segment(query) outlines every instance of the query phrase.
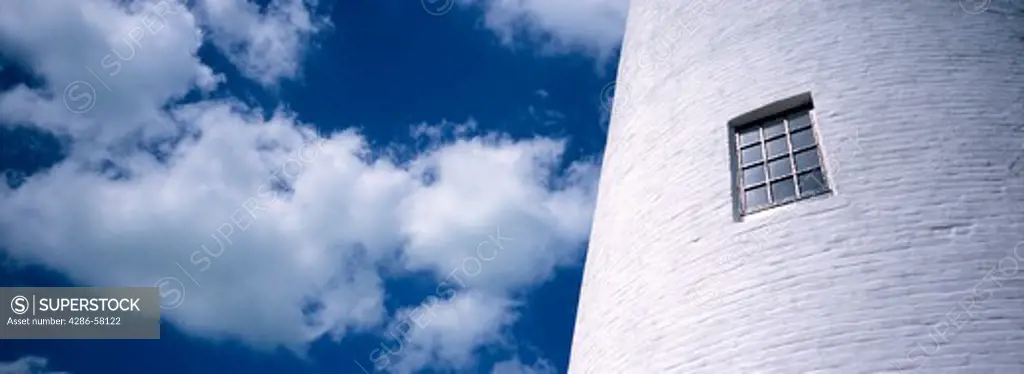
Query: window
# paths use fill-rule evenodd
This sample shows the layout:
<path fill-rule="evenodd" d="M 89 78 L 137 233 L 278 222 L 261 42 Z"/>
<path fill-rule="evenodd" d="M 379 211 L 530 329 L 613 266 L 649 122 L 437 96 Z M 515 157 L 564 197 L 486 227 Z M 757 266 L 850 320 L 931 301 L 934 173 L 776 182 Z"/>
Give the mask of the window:
<path fill-rule="evenodd" d="M 738 119 L 730 122 L 735 170 L 735 197 L 741 215 L 747 214 L 829 192 L 814 128 L 813 106 L 808 93 L 800 96 L 785 100 L 747 114 Z M 761 118 L 754 120 L 743 120 L 742 117 Z M 774 114 L 765 116 L 765 111 Z"/>

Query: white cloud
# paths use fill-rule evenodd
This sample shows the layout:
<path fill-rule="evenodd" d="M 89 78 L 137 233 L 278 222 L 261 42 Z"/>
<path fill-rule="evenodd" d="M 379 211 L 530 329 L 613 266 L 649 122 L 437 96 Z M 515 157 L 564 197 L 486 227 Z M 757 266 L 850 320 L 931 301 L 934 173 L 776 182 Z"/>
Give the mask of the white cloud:
<path fill-rule="evenodd" d="M 553 374 L 557 371 L 552 367 L 550 363 L 545 360 L 537 360 L 534 364 L 528 365 L 522 363 L 518 357 L 509 360 L 496 363 L 492 369 L 491 374 Z"/>
<path fill-rule="evenodd" d="M 611 56 L 618 48 L 622 40 L 628 8 L 628 0 L 459 0 L 460 5 L 470 4 L 483 7 L 485 11 L 484 24 L 499 36 L 504 43 L 513 44 L 522 39 L 542 42 L 550 52 L 559 53 L 571 51 L 580 51 L 594 55 L 603 61 Z"/>
<path fill-rule="evenodd" d="M 17 123 L 69 136 L 74 142 L 69 157 L 51 170 L 30 177 L 16 189 L 0 185 L 0 244 L 16 258 L 61 272 L 80 284 L 149 286 L 168 276 L 180 280 L 184 298 L 168 294 L 177 307 L 163 314 L 187 332 L 211 339 L 236 339 L 257 348 L 288 347 L 298 351 L 321 336 L 343 337 L 353 331 L 371 331 L 388 324 L 383 276 L 426 270 L 442 283 L 471 256 L 479 256 L 479 244 L 497 229 L 515 241 L 466 281 L 458 296 L 435 306 L 436 321 L 410 337 L 407 355 L 397 359 L 392 370 L 413 370 L 424 365 L 464 366 L 481 345 L 503 343 L 502 331 L 515 321 L 515 291 L 544 282 L 557 267 L 578 263 L 589 229 L 597 171 L 596 164 L 582 160 L 559 174 L 565 142 L 546 138 L 515 140 L 496 134 L 475 134 L 475 123 L 454 126 L 455 141 L 435 143 L 424 152 L 399 160 L 371 147 L 363 136 L 352 131 L 320 135 L 285 110 L 264 118 L 259 110 L 231 100 L 173 104 L 191 90 L 207 90 L 222 80 L 195 55 L 204 39 L 193 12 L 171 2 L 124 3 L 119 0 L 67 0 L 57 7 L 17 1 L 0 13 L 0 44 L 28 63 L 46 84 L 39 88 L 20 87 L 0 94 L 0 122 Z M 85 96 L 62 96 L 65 86 L 77 80 L 93 81 L 95 108 L 75 114 Z M 136 55 L 105 71 L 112 48 L 125 46 L 124 35 L 136 35 Z M 294 70 L 250 66 L 256 80 L 284 77 Z M 162 159 L 138 147 L 138 139 L 158 143 Z M 155 16 L 166 23 L 155 33 L 147 28 Z M 413 134 L 427 137 L 440 133 L 421 126 Z M 229 21 L 227 30 L 243 29 Z M 284 43 L 303 43 L 302 36 Z"/>
<path fill-rule="evenodd" d="M 68 374 L 63 372 L 56 372 L 48 370 L 48 360 L 44 358 L 32 356 L 26 356 L 12 362 L 0 362 L 0 374 Z"/>
<path fill-rule="evenodd" d="M 490 345 L 505 345 L 509 344 L 502 331 L 516 321 L 517 316 L 513 309 L 518 305 L 509 299 L 475 291 L 458 291 L 443 286 L 444 293 L 420 306 L 399 311 L 396 320 L 386 329 L 389 333 L 376 350 L 369 352 L 367 359 L 373 363 L 377 370 L 400 374 L 411 374 L 422 368 L 432 368 L 468 369 L 474 362 L 474 348 Z"/>
<path fill-rule="evenodd" d="M 299 72 L 303 55 L 310 38 L 330 27 L 329 19 L 314 13 L 316 2 L 309 0 L 272 0 L 263 8 L 246 0 L 199 0 L 199 13 L 205 27 L 211 31 L 210 36 L 215 46 L 223 53 L 248 77 L 266 85 L 272 85 L 283 79 L 294 79 Z"/>
<path fill-rule="evenodd" d="M 201 83 L 209 85 L 218 79 L 195 55 L 202 42 L 194 17 L 181 5 L 172 1 L 119 3 L 108 0 L 55 0 L 50 2 L 20 1 L 6 3 L 0 15 L 0 46 L 29 63 L 36 74 L 45 77 L 49 90 L 34 90 L 21 86 L 0 96 L 0 110 L 8 122 L 30 123 L 56 132 L 70 134 L 81 142 L 105 144 L 133 135 L 151 138 L 173 134 L 172 122 L 161 111 L 162 104 L 184 95 Z"/>
<path fill-rule="evenodd" d="M 553 268 L 578 258 L 578 243 L 588 234 L 593 191 L 584 181 L 596 179 L 596 168 L 587 164 L 577 164 L 570 171 L 569 178 L 574 178 L 566 189 L 550 189 L 547 185 L 564 149 L 563 143 L 543 138 L 527 142 L 517 142 L 495 137 L 459 141 L 443 148 L 423 155 L 411 163 L 411 170 L 418 175 L 430 170 L 438 179 L 437 183 L 410 191 L 398 209 L 403 232 L 409 238 L 402 256 L 407 268 L 419 270 L 429 270 L 446 274 L 461 266 L 466 259 L 477 255 L 477 248 L 491 228 L 499 225 L 503 234 L 516 239 L 514 251 L 501 252 L 500 265 L 468 280 L 473 287 L 492 289 L 499 291 L 531 284 L 549 274 Z"/>
<path fill-rule="evenodd" d="M 430 270 L 443 279 L 475 250 L 491 227 L 502 226 L 506 236 L 524 238 L 466 285 L 503 297 L 508 290 L 544 281 L 555 267 L 578 259 L 579 247 L 586 236 L 593 197 L 589 179 L 575 181 L 562 190 L 547 190 L 548 174 L 561 151 L 559 143 L 546 140 L 522 141 L 464 140 L 415 159 L 407 170 L 383 159 L 367 163 L 365 140 L 351 132 L 320 139 L 299 129 L 286 117 L 251 119 L 220 104 L 180 109 L 178 118 L 187 118 L 203 136 L 178 145 L 167 164 L 159 164 L 144 152 L 115 160 L 130 179 L 111 180 L 69 161 L 46 174 L 31 177 L 18 189 L 0 194 L 5 210 L 0 213 L 0 240 L 14 255 L 50 266 L 85 284 L 148 285 L 167 275 L 191 282 L 177 266 L 183 266 L 199 284 L 186 283 L 185 302 L 166 316 L 197 334 L 212 337 L 234 337 L 255 345 L 278 344 L 297 347 L 325 333 L 343 334 L 350 328 L 370 328 L 381 322 L 384 293 L 375 265 L 397 255 L 407 270 Z M 259 190 L 277 171 L 295 192 L 282 200 L 270 201 L 271 190 Z M 428 187 L 419 181 L 427 167 L 437 170 L 437 181 Z M 323 306 L 319 312 L 307 317 L 302 310 L 310 302 Z M 279 149 L 260 149 L 277 142 Z M 301 144 L 320 141 L 303 150 Z"/>

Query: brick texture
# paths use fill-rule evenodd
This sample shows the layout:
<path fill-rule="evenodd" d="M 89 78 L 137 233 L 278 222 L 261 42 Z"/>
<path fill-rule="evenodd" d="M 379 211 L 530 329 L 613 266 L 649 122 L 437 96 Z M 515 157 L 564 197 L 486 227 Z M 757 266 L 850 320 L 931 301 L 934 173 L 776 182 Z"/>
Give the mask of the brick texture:
<path fill-rule="evenodd" d="M 909 371 L 924 373 L 1024 373 L 1024 168 L 1015 164 L 1024 148 L 1024 1 L 990 0 L 985 11 L 974 15 L 958 2 L 945 0 L 865 1 L 859 0 L 719 1 L 632 0 L 618 81 L 614 106 L 571 355 L 570 373 L 871 373 Z M 734 117 L 768 103 L 810 91 L 816 107 L 818 133 L 834 194 L 765 211 L 735 222 L 733 218 L 726 122 Z"/>

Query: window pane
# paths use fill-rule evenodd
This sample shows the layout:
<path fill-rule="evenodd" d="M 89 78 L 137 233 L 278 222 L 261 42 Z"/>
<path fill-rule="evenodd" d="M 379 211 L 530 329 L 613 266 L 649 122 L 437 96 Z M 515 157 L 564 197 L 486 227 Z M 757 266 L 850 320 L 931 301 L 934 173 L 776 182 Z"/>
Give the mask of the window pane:
<path fill-rule="evenodd" d="M 768 204 L 767 187 L 763 186 L 757 188 L 748 190 L 745 193 L 746 210 L 750 210 L 754 208 Z"/>
<path fill-rule="evenodd" d="M 791 199 L 795 197 L 795 189 L 794 182 L 792 178 L 788 178 L 771 184 L 772 197 L 774 202 L 779 202 Z"/>
<path fill-rule="evenodd" d="M 827 185 L 820 169 L 815 170 L 798 176 L 801 193 L 801 195 L 808 195 L 827 190 Z"/>
<path fill-rule="evenodd" d="M 739 146 L 741 147 L 747 145 L 756 143 L 760 141 L 760 137 L 759 128 L 755 127 L 751 129 L 749 129 L 739 133 Z"/>
<path fill-rule="evenodd" d="M 748 186 L 759 183 L 764 182 L 765 178 L 764 165 L 759 163 L 754 166 L 747 168 L 743 169 L 743 185 Z"/>
<path fill-rule="evenodd" d="M 811 168 L 817 167 L 820 163 L 820 159 L 818 153 L 817 148 L 814 148 L 795 154 L 795 158 L 794 162 L 798 171 L 802 171 Z"/>
<path fill-rule="evenodd" d="M 741 150 L 741 163 L 745 164 L 762 160 L 762 151 L 760 145 L 755 145 Z"/>
<path fill-rule="evenodd" d="M 814 137 L 811 129 L 808 129 L 797 132 L 795 132 L 791 135 L 792 139 L 793 147 L 795 150 L 811 146 L 815 144 Z"/>
<path fill-rule="evenodd" d="M 769 139 L 783 134 L 785 133 L 785 129 L 784 124 L 782 120 L 778 120 L 769 122 L 765 125 L 764 132 L 765 139 Z"/>
<path fill-rule="evenodd" d="M 810 119 L 809 112 L 804 112 L 796 114 L 790 117 L 789 120 L 790 131 L 794 131 L 808 127 L 810 127 L 811 123 Z"/>
<path fill-rule="evenodd" d="M 790 160 L 787 156 L 783 158 L 769 162 L 768 166 L 769 170 L 769 174 L 770 178 L 774 179 L 786 175 L 791 174 L 792 170 Z"/>
<path fill-rule="evenodd" d="M 786 142 L 786 137 L 776 139 L 766 142 L 767 154 L 768 158 L 788 153 L 788 148 Z"/>

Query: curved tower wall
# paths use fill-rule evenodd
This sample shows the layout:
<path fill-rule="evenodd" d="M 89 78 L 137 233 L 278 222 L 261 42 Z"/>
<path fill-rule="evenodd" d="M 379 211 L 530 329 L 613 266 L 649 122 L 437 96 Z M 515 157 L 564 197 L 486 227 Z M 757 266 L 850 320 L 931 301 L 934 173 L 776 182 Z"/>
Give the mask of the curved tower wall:
<path fill-rule="evenodd" d="M 970 14 L 982 2 L 921 0 L 868 2 L 860 0 L 717 1 L 632 0 L 571 356 L 569 373 L 861 373 L 890 371 L 1024 373 L 1024 158 L 1024 1 L 991 0 L 985 12 Z M 775 208 L 735 221 L 733 212 L 728 122 L 743 113 L 804 92 L 812 94 L 819 140 L 833 194 Z"/>

